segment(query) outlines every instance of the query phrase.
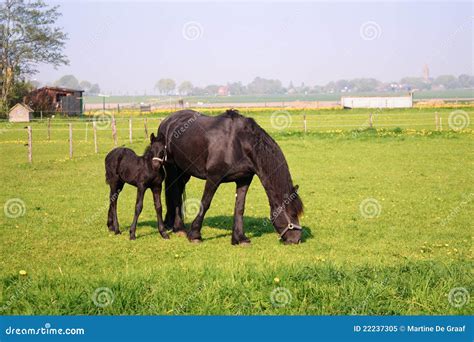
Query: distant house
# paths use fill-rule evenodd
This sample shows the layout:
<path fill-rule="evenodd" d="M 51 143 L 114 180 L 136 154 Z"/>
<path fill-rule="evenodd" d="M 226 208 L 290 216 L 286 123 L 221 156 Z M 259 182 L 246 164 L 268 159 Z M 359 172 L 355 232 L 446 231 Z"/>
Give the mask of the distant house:
<path fill-rule="evenodd" d="M 85 91 L 72 89 L 55 87 L 42 87 L 31 92 L 24 98 L 24 102 L 37 112 L 41 111 L 47 113 L 57 112 L 69 115 L 81 115 L 83 112 L 83 92 Z"/>
<path fill-rule="evenodd" d="M 218 89 L 218 95 L 221 96 L 228 96 L 230 94 L 229 91 L 229 87 L 227 86 L 220 86 Z"/>
<path fill-rule="evenodd" d="M 18 103 L 14 107 L 13 106 L 9 112 L 9 122 L 28 122 L 33 119 L 33 110 L 28 106 L 22 103 Z"/>

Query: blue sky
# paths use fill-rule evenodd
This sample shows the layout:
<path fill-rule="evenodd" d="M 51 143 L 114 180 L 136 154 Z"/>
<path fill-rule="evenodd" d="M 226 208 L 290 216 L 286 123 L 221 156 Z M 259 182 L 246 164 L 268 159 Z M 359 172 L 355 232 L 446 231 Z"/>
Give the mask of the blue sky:
<path fill-rule="evenodd" d="M 64 74 L 73 74 L 79 79 L 98 83 L 105 92 L 137 94 L 151 93 L 154 85 L 159 78 L 170 77 L 179 82 L 189 79 L 194 85 L 220 84 L 230 81 L 250 82 L 254 77 L 277 78 L 287 83 L 314 85 L 343 78 L 374 77 L 385 81 L 398 80 L 404 76 L 421 76 L 423 65 L 428 64 L 432 75 L 473 73 L 473 34 L 474 14 L 472 2 L 349 2 L 305 2 L 301 3 L 285 2 L 191 3 L 112 1 L 75 1 L 71 2 L 47 2 L 59 5 L 63 15 L 58 24 L 70 35 L 65 52 L 70 60 L 70 65 L 56 69 L 41 65 L 37 80 L 50 83 Z"/>

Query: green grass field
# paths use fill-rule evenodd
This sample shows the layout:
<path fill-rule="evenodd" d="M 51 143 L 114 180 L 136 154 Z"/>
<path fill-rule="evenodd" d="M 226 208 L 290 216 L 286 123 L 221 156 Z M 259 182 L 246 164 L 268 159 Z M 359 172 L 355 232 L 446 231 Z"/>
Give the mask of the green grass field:
<path fill-rule="evenodd" d="M 472 210 L 474 201 L 473 152 L 474 135 L 470 125 L 462 131 L 451 131 L 447 123 L 450 110 L 439 110 L 444 121 L 443 132 L 434 132 L 433 110 L 387 111 L 375 116 L 374 129 L 367 129 L 367 111 L 339 112 L 321 111 L 308 113 L 308 134 L 302 134 L 302 112 L 293 112 L 290 126 L 280 131 L 272 126 L 269 113 L 249 113 L 273 135 L 285 153 L 295 184 L 299 184 L 306 212 L 300 221 L 304 227 L 305 242 L 296 246 L 281 245 L 269 220 L 269 205 L 260 182 L 255 178 L 248 195 L 245 216 L 246 231 L 252 242 L 250 248 L 230 245 L 235 184 L 224 184 L 218 191 L 204 222 L 202 244 L 190 244 L 184 237 L 172 235 L 169 241 L 162 240 L 157 231 L 151 193 L 147 193 L 135 241 L 129 241 L 126 230 L 132 221 L 136 191 L 127 185 L 119 198 L 119 220 L 124 234 L 115 237 L 107 231 L 108 188 L 104 179 L 104 156 L 113 146 L 109 126 L 99 130 L 99 153 L 95 155 L 90 124 L 86 141 L 85 121 L 74 121 L 74 158 L 69 160 L 67 121 L 53 120 L 51 140 L 46 140 L 46 122 L 33 123 L 33 164 L 27 163 L 25 124 L 2 124 L 0 128 L 0 202 L 5 209 L 0 218 L 0 314 L 232 314 L 330 314 L 403 314 L 473 314 L 473 300 L 466 301 L 473 288 L 472 265 Z M 119 142 L 142 152 L 146 145 L 141 118 L 134 118 L 134 143 L 128 143 L 128 118 L 118 119 Z M 204 183 L 193 178 L 187 189 L 187 198 L 200 198 Z M 159 116 L 148 119 L 150 133 L 157 130 Z M 473 108 L 464 110 L 474 120 Z M 13 205 L 12 199 L 18 199 L 19 209 Z"/>

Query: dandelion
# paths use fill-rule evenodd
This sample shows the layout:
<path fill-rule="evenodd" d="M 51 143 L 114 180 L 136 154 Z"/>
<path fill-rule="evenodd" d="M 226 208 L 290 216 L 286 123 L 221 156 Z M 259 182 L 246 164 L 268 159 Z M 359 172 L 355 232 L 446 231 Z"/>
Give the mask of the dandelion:
<path fill-rule="evenodd" d="M 28 273 L 24 270 L 20 270 L 19 273 L 20 276 L 26 276 L 27 274 Z"/>

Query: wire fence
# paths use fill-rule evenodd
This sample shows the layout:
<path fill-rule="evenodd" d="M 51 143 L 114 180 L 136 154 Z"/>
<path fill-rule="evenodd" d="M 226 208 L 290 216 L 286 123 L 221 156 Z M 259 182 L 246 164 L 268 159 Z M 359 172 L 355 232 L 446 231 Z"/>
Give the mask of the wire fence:
<path fill-rule="evenodd" d="M 59 154 L 66 159 L 93 154 L 102 154 L 107 152 L 115 146 L 126 145 L 133 147 L 142 147 L 149 141 L 149 137 L 152 132 L 157 132 L 158 127 L 167 114 L 140 117 L 134 116 L 116 116 L 110 113 L 104 113 L 94 116 L 72 117 L 45 117 L 26 123 L 14 123 L 6 121 L 0 122 L 0 146 L 2 150 L 9 146 L 12 153 L 24 153 L 25 159 L 31 162 L 35 160 L 51 160 L 50 156 L 55 155 L 54 161 Z M 368 128 L 381 129 L 393 129 L 397 127 L 402 129 L 439 131 L 446 130 L 459 130 L 468 129 L 470 124 L 470 117 L 474 114 L 472 108 L 468 111 L 462 110 L 432 112 L 426 111 L 388 112 L 377 111 L 340 113 L 322 112 L 291 112 L 284 110 L 277 110 L 270 113 L 253 113 L 249 116 L 255 119 L 260 126 L 271 134 L 282 132 L 297 132 L 309 134 L 317 132 L 363 130 Z"/>

